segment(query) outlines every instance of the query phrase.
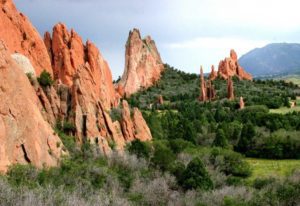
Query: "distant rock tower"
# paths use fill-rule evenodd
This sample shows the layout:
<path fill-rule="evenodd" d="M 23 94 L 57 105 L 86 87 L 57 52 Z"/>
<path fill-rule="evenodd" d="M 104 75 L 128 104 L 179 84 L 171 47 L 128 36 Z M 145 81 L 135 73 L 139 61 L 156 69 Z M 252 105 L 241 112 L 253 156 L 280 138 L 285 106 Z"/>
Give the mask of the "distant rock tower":
<path fill-rule="evenodd" d="M 200 72 L 200 95 L 199 100 L 204 102 L 207 101 L 207 94 L 206 83 L 204 78 L 203 69 L 201 65 Z"/>
<path fill-rule="evenodd" d="M 245 103 L 244 102 L 243 97 L 240 97 L 239 105 L 240 109 L 243 109 L 245 107 Z"/>
<path fill-rule="evenodd" d="M 208 85 L 206 89 L 207 95 L 208 100 L 211 101 L 215 99 L 216 98 L 216 94 L 215 90 L 214 85 L 213 85 L 211 80 L 209 80 L 208 83 Z"/>
<path fill-rule="evenodd" d="M 227 81 L 227 90 L 228 96 L 227 96 L 229 100 L 233 100 L 234 98 L 234 91 L 233 82 L 231 77 L 229 77 Z"/>
<path fill-rule="evenodd" d="M 199 100 L 203 102 L 207 101 L 208 100 L 210 101 L 215 99 L 216 95 L 215 89 L 213 85 L 211 80 L 205 81 L 203 71 L 203 69 L 201 65 L 200 72 L 200 95 Z"/>
<path fill-rule="evenodd" d="M 159 95 L 157 99 L 157 103 L 161 105 L 163 105 L 164 104 L 164 100 L 162 95 Z"/>
<path fill-rule="evenodd" d="M 211 72 L 209 76 L 209 79 L 213 81 L 214 80 L 217 78 L 218 74 L 215 70 L 214 65 L 212 65 L 211 68 Z"/>

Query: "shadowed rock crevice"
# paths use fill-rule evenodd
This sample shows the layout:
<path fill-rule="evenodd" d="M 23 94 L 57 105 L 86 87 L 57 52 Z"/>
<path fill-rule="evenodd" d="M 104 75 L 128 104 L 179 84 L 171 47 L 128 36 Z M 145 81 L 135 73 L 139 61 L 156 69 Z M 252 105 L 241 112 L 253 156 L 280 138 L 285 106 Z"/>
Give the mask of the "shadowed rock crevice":
<path fill-rule="evenodd" d="M 21 148 L 23 152 L 24 160 L 28 163 L 29 163 L 30 165 L 31 161 L 28 156 L 26 151 L 25 146 L 24 144 L 21 144 Z"/>

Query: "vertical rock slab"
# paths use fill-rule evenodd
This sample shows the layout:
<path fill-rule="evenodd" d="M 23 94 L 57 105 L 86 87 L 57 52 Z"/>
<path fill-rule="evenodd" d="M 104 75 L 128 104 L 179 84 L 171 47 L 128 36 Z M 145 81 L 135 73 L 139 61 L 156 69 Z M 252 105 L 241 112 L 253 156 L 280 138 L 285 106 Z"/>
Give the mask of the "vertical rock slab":
<path fill-rule="evenodd" d="M 38 106 L 39 102 L 35 92 L 28 79 L 20 67 L 14 62 L 3 43 L 1 41 L 0 44 L 0 112 L 0 171 L 6 171 L 9 165 L 19 163 L 30 163 L 40 168 L 44 166 L 57 166 L 60 158 L 63 153 L 63 145 L 60 139 L 54 132 L 51 127 L 43 118 Z"/>

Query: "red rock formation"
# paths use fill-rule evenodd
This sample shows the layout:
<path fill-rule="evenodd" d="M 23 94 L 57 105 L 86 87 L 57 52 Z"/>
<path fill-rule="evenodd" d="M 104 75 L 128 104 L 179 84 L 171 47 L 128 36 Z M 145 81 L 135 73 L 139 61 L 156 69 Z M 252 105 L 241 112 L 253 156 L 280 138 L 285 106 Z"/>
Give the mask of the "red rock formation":
<path fill-rule="evenodd" d="M 30 60 L 36 71 L 36 75 L 38 75 L 44 70 L 45 70 L 52 74 L 51 64 L 47 54 L 47 50 L 38 32 L 32 25 L 28 19 L 21 13 L 17 10 L 12 0 L 0 0 L 0 37 L 5 43 L 11 53 L 20 53 L 26 56 Z"/>
<path fill-rule="evenodd" d="M 207 92 L 206 83 L 204 78 L 203 69 L 201 65 L 200 72 L 200 95 L 199 100 L 202 101 L 207 101 Z"/>
<path fill-rule="evenodd" d="M 213 85 L 211 80 L 209 80 L 207 85 L 206 92 L 207 99 L 210 101 L 214 100 L 216 97 L 216 92 L 214 86 L 215 85 Z"/>
<path fill-rule="evenodd" d="M 214 65 L 212 65 L 211 70 L 211 72 L 209 76 L 209 79 L 213 81 L 214 80 L 217 78 L 218 74 L 215 70 Z"/>
<path fill-rule="evenodd" d="M 164 68 L 162 61 L 157 49 L 154 41 L 148 35 L 145 39 L 141 39 L 140 33 L 138 29 L 133 29 L 133 31 L 130 31 L 126 46 L 125 65 L 125 69 L 119 84 L 124 88 L 124 92 L 127 97 L 134 93 L 143 88 L 147 88 L 153 85 L 156 81 L 160 79 L 161 73 Z"/>
<path fill-rule="evenodd" d="M 134 140 L 134 127 L 131 118 L 131 114 L 129 106 L 126 100 L 123 100 L 122 105 L 122 119 L 121 124 L 124 136 L 126 140 L 126 141 L 130 141 Z"/>
<path fill-rule="evenodd" d="M 17 163 L 30 163 L 40 168 L 44 166 L 54 166 L 58 164 L 60 158 L 63 153 L 63 145 L 60 139 L 54 132 L 50 126 L 43 118 L 38 107 L 39 101 L 32 86 L 30 84 L 27 77 L 19 66 L 14 62 L 3 43 L 0 41 L 0 100 L 0 171 L 6 171 L 9 165 Z"/>
<path fill-rule="evenodd" d="M 107 63 L 104 59 L 95 45 L 89 41 L 84 45 L 80 36 L 72 29 L 70 33 L 64 24 L 58 23 L 60 24 L 55 25 L 53 29 L 52 40 L 50 34 L 46 33 L 44 39 L 48 52 L 52 58 L 54 77 L 62 83 L 68 86 L 72 86 L 74 81 L 73 80 L 76 74 L 80 72 L 79 69 L 87 69 L 88 80 L 91 81 L 90 88 L 94 92 L 95 98 L 100 98 L 105 108 L 109 109 L 112 105 L 116 105 L 118 101 L 116 98 L 115 91 L 112 81 L 112 77 L 110 69 Z"/>
<path fill-rule="evenodd" d="M 52 130 L 50 125 L 54 126 L 60 120 L 62 125 L 66 122 L 74 124 L 75 128 L 72 132 L 75 136 L 78 144 L 88 140 L 92 143 L 97 144 L 104 154 L 109 155 L 111 149 L 108 143 L 113 140 L 116 144 L 116 149 L 122 151 L 126 143 L 135 139 L 148 140 L 152 139 L 150 131 L 140 111 L 135 108 L 132 116 L 127 102 L 123 102 L 122 119 L 113 122 L 110 115 L 111 109 L 119 104 L 120 95 L 115 93 L 115 89 L 112 80 L 112 76 L 108 65 L 95 45 L 88 41 L 85 45 L 78 34 L 74 31 L 69 32 L 63 24 L 58 24 L 54 27 L 52 38 L 49 32 L 45 34 L 45 46 L 41 46 L 35 30 L 31 28 L 30 24 L 23 15 L 20 20 L 12 1 L 1 0 L 0 4 L 2 8 L 1 13 L 0 27 L 7 26 L 8 30 L 0 32 L 0 37 L 7 41 L 11 51 L 23 51 L 19 54 L 12 55 L 13 60 L 0 44 L 0 165 L 0 170 L 5 170 L 8 165 L 15 163 L 31 163 L 39 167 L 57 165 L 61 155 L 63 146 L 59 138 Z M 52 66 L 55 85 L 44 87 L 40 86 L 34 76 L 29 82 L 24 72 L 34 71 L 38 76 L 42 68 L 52 73 L 50 62 Z M 154 44 L 151 39 L 147 38 L 144 44 L 149 46 L 149 53 L 144 53 L 140 63 L 145 63 L 147 72 L 154 60 L 160 59 Z M 125 90 L 120 84 L 119 91 Z M 153 69 L 151 75 L 157 76 Z M 48 61 L 50 68 L 45 65 Z M 142 61 L 145 56 L 148 60 Z M 159 67 L 157 62 L 155 69 Z"/>
<path fill-rule="evenodd" d="M 230 77 L 237 76 L 239 79 L 252 80 L 252 78 L 251 74 L 248 73 L 239 65 L 237 55 L 235 51 L 231 49 L 230 53 L 230 57 L 226 58 L 219 63 L 218 74 L 225 79 L 227 79 Z"/>
<path fill-rule="evenodd" d="M 234 98 L 234 91 L 233 82 L 230 76 L 227 80 L 227 95 L 228 93 L 227 97 L 229 100 L 233 100 Z"/>
<path fill-rule="evenodd" d="M 136 139 L 138 139 L 142 141 L 149 141 L 153 138 L 152 137 L 149 127 L 148 128 L 147 124 L 138 108 L 134 108 L 133 111 L 133 121 L 135 133 L 134 132 L 135 138 Z"/>
<path fill-rule="evenodd" d="M 164 100 L 162 95 L 159 95 L 157 101 L 157 103 L 161 105 L 164 104 Z"/>
<path fill-rule="evenodd" d="M 240 97 L 239 105 L 240 109 L 243 109 L 245 107 L 245 103 L 244 102 L 243 97 Z"/>
<path fill-rule="evenodd" d="M 108 141 L 115 141 L 118 150 L 122 150 L 127 142 L 134 140 L 135 138 L 148 139 L 147 130 L 142 121 L 140 126 L 135 126 L 133 122 L 127 102 L 123 102 L 122 119 L 120 122 L 113 122 L 109 114 L 112 107 L 119 105 L 120 94 L 122 94 L 123 88 L 120 84 L 116 89 L 120 93 L 115 93 L 115 89 L 112 80 L 112 76 L 108 65 L 96 47 L 89 40 L 84 46 L 80 37 L 74 30 L 68 31 L 65 25 L 60 23 L 54 27 L 52 36 L 48 33 L 45 34 L 45 43 L 47 46 L 49 55 L 52 59 L 53 69 L 55 78 L 59 83 L 56 87 L 57 92 L 61 87 L 64 92 L 58 92 L 62 94 L 60 104 L 61 108 L 58 109 L 60 114 L 53 112 L 56 117 L 75 124 L 77 141 L 82 142 L 87 138 L 93 143 L 98 144 L 104 154 L 109 154 L 111 150 L 108 145 Z M 47 99 L 54 99 L 52 102 L 57 98 L 50 94 Z M 71 104 L 71 110 L 68 112 L 67 105 Z M 135 128 L 142 129 L 139 133 Z M 138 133 L 143 134 L 139 136 L 135 135 Z"/>

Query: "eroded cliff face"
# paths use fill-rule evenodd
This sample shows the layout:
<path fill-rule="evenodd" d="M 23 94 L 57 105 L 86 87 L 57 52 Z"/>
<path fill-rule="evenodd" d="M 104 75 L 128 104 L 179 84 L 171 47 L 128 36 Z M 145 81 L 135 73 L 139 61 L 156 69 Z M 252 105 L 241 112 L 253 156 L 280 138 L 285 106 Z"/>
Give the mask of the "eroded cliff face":
<path fill-rule="evenodd" d="M 109 154 L 111 150 L 109 146 L 109 141 L 114 141 L 117 150 L 123 150 L 126 143 L 135 139 L 150 140 L 152 135 L 148 133 L 149 127 L 142 121 L 134 123 L 134 118 L 130 114 L 130 108 L 125 100 L 120 108 L 122 112 L 122 120 L 113 122 L 110 115 L 112 109 L 119 107 L 120 101 L 120 96 L 115 91 L 112 81 L 112 76 L 108 65 L 95 45 L 89 41 L 83 44 L 80 36 L 73 30 L 69 32 L 65 25 L 60 23 L 54 26 L 52 37 L 49 32 L 45 34 L 44 39 L 50 58 L 52 58 L 52 66 L 56 84 L 52 87 L 46 90 L 46 95 L 51 105 L 44 108 L 44 110 L 48 111 L 47 107 L 56 109 L 47 113 L 47 119 L 53 119 L 49 114 L 53 113 L 56 120 L 72 123 L 75 127 L 75 135 L 78 142 L 83 143 L 87 138 L 91 143 L 98 144 L 104 154 Z M 60 102 L 56 104 L 57 95 Z M 58 92 L 52 93 L 51 88 Z"/>
<path fill-rule="evenodd" d="M 44 70 L 45 70 L 52 74 L 52 70 L 50 60 L 48 56 L 47 51 L 42 39 L 36 29 L 32 25 L 30 21 L 21 13 L 17 10 L 12 0 L 0 0 L 0 38 L 4 41 L 7 48 L 11 53 L 19 53 L 25 55 L 31 62 L 35 69 L 37 76 Z"/>
<path fill-rule="evenodd" d="M 74 30 L 68 31 L 65 25 L 60 23 L 54 26 L 52 36 L 48 31 L 44 37 L 44 43 L 27 18 L 18 12 L 10 0 L 1 0 L 0 4 L 2 8 L 0 12 L 0 28 L 5 27 L 9 29 L 0 29 L 0 38 L 5 42 L 0 44 L 0 163 L 0 171 L 5 171 L 9 165 L 17 163 L 30 163 L 38 167 L 58 165 L 62 154 L 67 154 L 61 141 L 52 129 L 56 126 L 68 124 L 73 126 L 69 134 L 74 136 L 78 144 L 88 141 L 93 144 L 97 145 L 103 154 L 109 155 L 112 149 L 109 142 L 114 142 L 116 151 L 123 151 L 126 143 L 136 139 L 144 141 L 152 139 L 151 133 L 141 113 L 137 108 L 131 109 L 125 100 L 120 104 L 120 94 L 116 92 L 113 84 L 111 72 L 108 65 L 95 45 L 89 41 L 83 43 L 82 39 Z M 39 85 L 37 78 L 45 68 L 53 76 L 54 84 L 50 85 Z M 121 112 L 121 118 L 113 121 L 111 115 L 113 109 Z M 153 49 L 152 41 L 148 39 L 147 43 Z M 31 73 L 31 77 L 26 77 L 25 73 Z M 7 48 L 3 45 L 7 43 Z M 123 91 L 122 86 L 119 91 Z"/>
<path fill-rule="evenodd" d="M 160 79 L 161 73 L 163 71 L 164 67 L 163 63 L 154 41 L 148 36 L 143 40 L 138 29 L 133 29 L 133 31 L 130 31 L 128 39 L 126 44 L 125 65 L 125 69 L 121 79 L 117 87 L 123 87 L 118 89 L 122 91 L 121 95 L 129 96 L 143 88 L 147 88 L 153 85 L 156 81 Z"/>
<path fill-rule="evenodd" d="M 16 64 L 14 60 L 10 56 L 9 52 L 2 41 L 0 41 L 0 109 L 0 171 L 5 172 L 9 165 L 19 163 L 30 163 L 40 168 L 44 166 L 54 166 L 58 165 L 61 155 L 64 154 L 62 141 L 59 138 L 53 131 L 51 127 L 43 118 L 39 108 L 39 100 L 36 95 L 34 90 L 25 74 L 20 66 Z"/>
<path fill-rule="evenodd" d="M 220 61 L 218 69 L 218 75 L 225 79 L 227 79 L 230 77 L 236 76 L 240 79 L 248 80 L 252 80 L 252 75 L 248 73 L 240 66 L 238 62 L 238 58 L 236 52 L 233 50 L 231 50 L 230 53 L 230 57 L 225 58 L 225 59 Z"/>

